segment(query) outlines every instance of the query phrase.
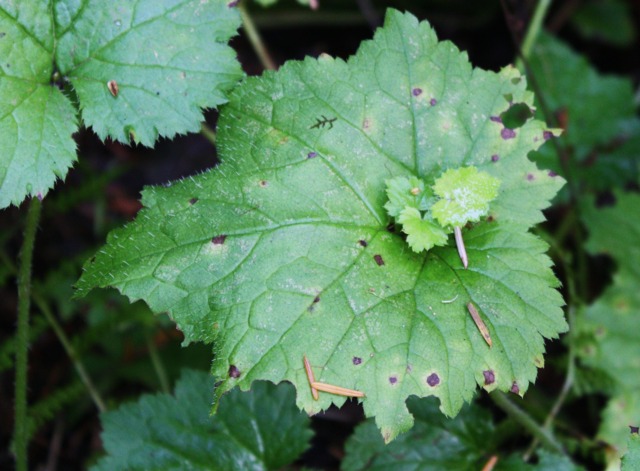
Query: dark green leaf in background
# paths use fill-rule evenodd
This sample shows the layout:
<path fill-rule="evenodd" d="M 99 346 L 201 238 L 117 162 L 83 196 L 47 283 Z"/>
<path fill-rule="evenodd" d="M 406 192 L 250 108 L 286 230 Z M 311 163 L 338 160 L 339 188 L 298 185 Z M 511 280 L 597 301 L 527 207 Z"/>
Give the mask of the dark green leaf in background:
<path fill-rule="evenodd" d="M 345 471 L 424 471 L 479 470 L 495 455 L 498 459 L 493 471 L 577 471 L 581 469 L 572 463 L 570 459 L 541 450 L 538 453 L 539 462 L 535 465 L 525 463 L 518 455 L 501 456 L 497 439 L 498 435 L 489 413 L 475 405 L 465 406 L 455 419 L 447 419 L 438 411 L 436 402 L 430 398 L 418 399 L 414 397 L 408 400 L 407 404 L 416 421 L 413 428 L 408 432 L 399 436 L 393 443 L 385 444 L 376 429 L 374 422 L 370 420 L 358 426 L 347 443 L 341 469 Z"/>
<path fill-rule="evenodd" d="M 297 410 L 294 404 L 295 390 L 288 384 L 274 385 L 264 382 L 254 383 L 250 392 L 234 391 L 222 399 L 216 415 L 210 416 L 211 392 L 214 386 L 212 377 L 205 373 L 186 370 L 177 384 L 173 396 L 162 394 L 144 396 L 134 403 L 127 404 L 102 416 L 103 433 L 102 438 L 107 455 L 92 469 L 108 471 L 125 470 L 276 470 L 294 461 L 307 447 L 311 436 L 308 418 Z"/>
<path fill-rule="evenodd" d="M 530 59 L 530 66 L 542 94 L 547 112 L 553 114 L 558 125 L 565 129 L 563 134 L 555 143 L 559 146 L 546 145 L 532 155 L 534 160 L 544 167 L 549 168 L 562 175 L 572 177 L 577 185 L 591 189 L 601 190 L 618 187 L 637 180 L 640 157 L 640 120 L 636 115 L 631 81 L 626 78 L 601 74 L 582 56 L 573 51 L 565 44 L 549 35 L 540 35 Z M 543 116 L 542 108 L 538 107 L 538 117 Z"/>
<path fill-rule="evenodd" d="M 526 156 L 553 135 L 542 122 L 531 119 L 515 130 L 504 127 L 499 116 L 517 102 L 532 107 L 533 97 L 517 70 L 509 67 L 497 74 L 470 67 L 467 57 L 448 42 L 438 42 L 432 28 L 409 15 L 390 10 L 384 27 L 347 62 L 327 57 L 287 63 L 278 72 L 247 80 L 235 90 L 219 119 L 219 150 L 222 164 L 211 172 L 162 188 L 146 189 L 137 221 L 113 233 L 78 283 L 79 295 L 96 286 L 115 286 L 131 299 L 144 299 L 155 312 L 169 312 L 189 341 L 215 342 L 214 376 L 225 378 L 216 395 L 238 386 L 246 390 L 254 380 L 289 381 L 298 387 L 297 404 L 311 414 L 346 399 L 325 393 L 313 401 L 301 359 L 307 354 L 319 381 L 363 391 L 365 413 L 375 418 L 387 441 L 413 424 L 404 402 L 411 395 L 440 397 L 443 412 L 454 416 L 478 387 L 524 393 L 543 363 L 544 339 L 557 337 L 566 327 L 546 244 L 526 230 L 543 219 L 542 212 L 564 181 L 536 168 Z M 500 188 L 487 219 L 463 229 L 470 269 L 464 270 L 451 236 L 448 245 L 419 254 L 412 252 L 401 233 L 388 231 L 386 179 L 417 176 L 430 186 L 446 169 L 473 166 L 500 180 Z M 467 302 L 474 302 L 492 335 L 493 347 L 489 348 L 467 311 Z"/>
<path fill-rule="evenodd" d="M 640 334 L 640 245 L 640 221 L 638 217 L 640 205 L 640 195 L 616 193 L 616 206 L 598 209 L 591 204 L 584 207 L 583 218 L 589 232 L 587 248 L 592 254 L 607 254 L 615 260 L 617 267 L 613 282 L 596 302 L 589 306 L 584 315 L 578 318 L 576 332 L 578 336 L 578 354 L 583 364 L 591 368 L 601 371 L 613 380 L 610 393 L 612 397 L 602 416 L 599 437 L 617 447 L 621 453 L 625 449 L 629 425 L 640 423 Z"/>

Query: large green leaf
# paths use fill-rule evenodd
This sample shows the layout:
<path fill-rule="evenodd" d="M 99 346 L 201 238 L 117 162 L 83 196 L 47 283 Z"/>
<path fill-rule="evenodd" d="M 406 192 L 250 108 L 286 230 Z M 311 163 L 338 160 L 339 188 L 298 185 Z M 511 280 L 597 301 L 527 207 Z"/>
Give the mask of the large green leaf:
<path fill-rule="evenodd" d="M 637 179 L 640 159 L 640 121 L 637 117 L 631 80 L 619 76 L 601 74 L 582 56 L 573 51 L 565 44 L 552 36 L 544 34 L 539 37 L 530 59 L 531 70 L 543 95 L 546 112 L 554 115 L 559 125 L 565 129 L 556 146 L 546 145 L 532 155 L 536 162 L 564 176 L 568 173 L 576 181 L 576 185 L 601 190 L 622 186 Z M 543 116 L 541 107 L 537 115 Z"/>
<path fill-rule="evenodd" d="M 541 212 L 564 182 L 530 163 L 526 154 L 550 136 L 543 123 L 531 119 L 518 129 L 505 128 L 498 117 L 514 102 L 533 103 L 524 80 L 513 67 L 494 73 L 472 68 L 466 57 L 449 42 L 438 42 L 433 30 L 410 15 L 390 10 L 384 27 L 347 62 L 326 57 L 287 63 L 278 72 L 247 80 L 235 90 L 219 121 L 219 151 L 223 163 L 215 170 L 168 187 L 144 190 L 144 209 L 133 224 L 111 234 L 106 245 L 88 265 L 78 285 L 79 295 L 96 286 L 115 286 L 132 299 L 144 299 L 156 312 L 169 311 L 185 334 L 186 341 L 215 341 L 214 375 L 228 375 L 217 395 L 238 385 L 246 390 L 253 380 L 290 381 L 298 387 L 297 404 L 312 414 L 346 399 L 325 393 L 313 401 L 302 361 L 307 354 L 318 381 L 364 391 L 364 411 L 375 418 L 387 441 L 413 424 L 404 402 L 409 395 L 440 397 L 443 412 L 452 416 L 473 396 L 476 386 L 524 393 L 543 362 L 544 341 L 567 329 L 545 244 L 526 230 L 543 219 Z M 418 176 L 429 185 L 447 169 L 471 165 L 501 180 L 498 196 L 492 202 L 488 219 L 463 230 L 469 256 L 469 270 L 463 268 L 451 237 L 449 245 L 418 254 L 410 250 L 401 232 L 388 231 L 386 180 L 395 176 Z M 466 309 L 472 301 L 489 329 L 494 345 L 490 349 Z"/>
<path fill-rule="evenodd" d="M 613 257 L 618 266 L 612 285 L 586 311 L 578 320 L 576 327 L 579 357 L 584 365 L 602 371 L 613 381 L 609 387 L 612 397 L 603 415 L 599 436 L 623 451 L 626 445 L 628 425 L 640 422 L 640 397 L 638 393 L 640 386 L 640 332 L 638 328 L 640 317 L 640 249 L 637 244 L 640 239 L 640 222 L 637 217 L 640 206 L 640 195 L 617 193 L 615 207 L 597 209 L 592 205 L 585 205 L 583 217 L 590 234 L 587 247 L 593 254 L 606 253 Z"/>
<path fill-rule="evenodd" d="M 86 126 L 91 126 L 102 139 L 109 137 L 128 144 L 130 140 L 151 146 L 159 136 L 171 137 L 175 134 L 198 130 L 202 119 L 202 108 L 218 106 L 226 101 L 226 94 L 242 75 L 234 52 L 227 44 L 239 25 L 239 14 L 224 0 L 170 0 L 163 2 L 152 0 L 127 0 L 114 3 L 95 0 L 45 2 L 0 0 L 0 139 L 3 143 L 3 151 L 0 155 L 0 208 L 19 203 L 27 196 L 43 196 L 55 183 L 56 178 L 63 178 L 76 159 L 74 142 L 71 136 L 77 130 L 76 103 Z M 107 84 L 114 81 L 119 92 L 114 96 Z M 68 93 L 63 93 L 58 86 L 67 88 Z"/>
<path fill-rule="evenodd" d="M 216 416 L 210 417 L 210 393 L 214 386 L 212 378 L 204 373 L 186 370 L 176 385 L 174 396 L 163 394 L 144 396 L 135 403 L 127 404 L 102 416 L 102 440 L 108 455 L 100 460 L 93 469 L 109 471 L 124 470 L 271 470 L 280 469 L 294 460 L 307 448 L 311 435 L 308 419 L 294 407 L 294 389 L 289 385 L 274 386 L 263 382 L 255 382 L 250 393 L 233 392 L 222 400 Z"/>

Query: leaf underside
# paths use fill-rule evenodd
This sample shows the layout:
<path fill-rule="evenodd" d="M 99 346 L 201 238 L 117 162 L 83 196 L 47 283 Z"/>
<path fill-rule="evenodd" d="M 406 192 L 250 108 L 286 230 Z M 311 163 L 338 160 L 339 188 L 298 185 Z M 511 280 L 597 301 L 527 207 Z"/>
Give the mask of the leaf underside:
<path fill-rule="evenodd" d="M 159 136 L 172 137 L 177 134 L 198 131 L 203 117 L 202 108 L 215 107 L 226 102 L 226 94 L 242 76 L 241 68 L 227 42 L 235 34 L 240 22 L 238 12 L 224 0 L 171 0 L 163 2 L 152 0 L 127 0 L 114 3 L 97 0 L 42 2 L 18 2 L 0 0 L 0 139 L 4 149 L 0 156 L 0 208 L 19 203 L 28 196 L 44 196 L 58 178 L 63 178 L 76 159 L 76 145 L 71 135 L 78 130 L 77 105 L 84 124 L 93 128 L 101 139 L 111 138 L 127 144 L 132 141 L 151 147 Z M 107 84 L 113 80 L 119 92 L 114 97 Z"/>
<path fill-rule="evenodd" d="M 216 395 L 237 386 L 247 390 L 253 380 L 289 381 L 298 387 L 297 404 L 312 414 L 346 399 L 322 392 L 319 401 L 313 401 L 302 361 L 306 354 L 318 381 L 363 391 L 365 413 L 375 418 L 387 441 L 411 426 L 413 420 L 404 403 L 408 395 L 439 397 L 443 413 L 454 416 L 479 386 L 524 393 L 543 362 L 544 338 L 553 338 L 566 329 L 557 282 L 545 253 L 546 245 L 526 230 L 543 219 L 541 212 L 564 182 L 536 168 L 526 156 L 551 135 L 540 121 L 531 119 L 518 129 L 508 131 L 496 118 L 513 103 L 532 105 L 533 97 L 516 69 L 506 68 L 498 74 L 472 68 L 466 56 L 448 42 L 439 42 L 429 25 L 393 10 L 387 14 L 385 26 L 347 62 L 326 57 L 286 63 L 278 72 L 246 80 L 233 94 L 220 116 L 218 140 L 222 164 L 216 169 L 165 188 L 148 188 L 142 197 L 145 208 L 134 223 L 113 233 L 78 282 L 79 295 L 96 286 L 114 286 L 132 299 L 144 299 L 155 312 L 169 311 L 189 341 L 214 342 L 213 375 L 225 378 Z M 416 255 L 408 246 L 402 233 L 388 230 L 385 181 L 396 176 L 418 176 L 430 186 L 446 169 L 472 165 L 500 180 L 501 185 L 487 220 L 463 229 L 470 269 L 464 270 L 451 237 L 448 245 Z M 494 345 L 490 349 L 467 312 L 466 303 L 473 301 L 489 330 Z"/>

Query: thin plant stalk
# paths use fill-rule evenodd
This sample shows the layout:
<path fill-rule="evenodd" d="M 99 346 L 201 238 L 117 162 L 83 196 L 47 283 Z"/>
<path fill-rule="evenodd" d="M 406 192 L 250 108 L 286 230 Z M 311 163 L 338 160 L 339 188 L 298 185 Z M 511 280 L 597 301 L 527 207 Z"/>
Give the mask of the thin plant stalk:
<path fill-rule="evenodd" d="M 539 0 L 537 4 L 532 18 L 528 28 L 520 50 L 521 55 L 525 60 L 528 59 L 532 49 L 538 37 L 545 17 L 551 3 L 551 0 Z M 522 59 L 519 59 L 516 65 L 521 71 L 523 67 Z"/>
<path fill-rule="evenodd" d="M 276 68 L 275 64 L 268 51 L 254 23 L 245 6 L 245 1 L 240 1 L 238 7 L 242 20 L 244 30 L 251 44 L 264 68 L 268 70 L 275 70 Z"/>
<path fill-rule="evenodd" d="M 510 400 L 505 394 L 499 391 L 494 391 L 489 395 L 495 404 L 514 420 L 535 437 L 538 438 L 543 445 L 552 451 L 562 455 L 566 454 L 563 448 L 557 441 L 554 436 L 550 431 L 539 424 L 527 413 Z"/>
<path fill-rule="evenodd" d="M 168 394 L 171 392 L 169 383 L 168 376 L 165 369 L 160 357 L 156 346 L 151 336 L 147 335 L 146 341 L 152 364 L 157 375 L 163 392 Z"/>
<path fill-rule="evenodd" d="M 20 252 L 17 281 L 18 287 L 18 313 L 16 337 L 15 386 L 14 446 L 17 471 L 28 471 L 28 452 L 27 401 L 27 376 L 28 358 L 29 320 L 31 296 L 31 282 L 33 253 L 37 228 L 41 212 L 41 202 L 39 198 L 32 198 L 30 202 L 26 220 L 24 236 Z"/>
<path fill-rule="evenodd" d="M 42 297 L 34 293 L 33 297 L 36 304 L 49 323 L 72 362 L 82 382 L 87 389 L 97 409 L 102 413 L 107 410 L 105 403 L 86 370 L 83 363 L 73 347 L 66 334 L 58 322 L 47 304 Z"/>

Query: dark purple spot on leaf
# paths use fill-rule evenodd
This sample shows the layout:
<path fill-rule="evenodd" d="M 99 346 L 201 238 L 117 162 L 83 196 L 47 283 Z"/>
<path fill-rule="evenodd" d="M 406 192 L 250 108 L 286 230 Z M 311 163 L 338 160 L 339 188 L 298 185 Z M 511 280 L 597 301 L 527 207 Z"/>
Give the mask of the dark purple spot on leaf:
<path fill-rule="evenodd" d="M 382 266 L 385 264 L 383 259 L 381 255 L 377 254 L 375 256 L 374 254 L 374 259 L 378 266 Z"/>
<path fill-rule="evenodd" d="M 533 174 L 529 173 L 526 178 L 527 178 L 527 181 L 532 181 L 536 178 L 535 177 Z"/>
<path fill-rule="evenodd" d="M 439 377 L 436 373 L 433 373 L 427 377 L 426 381 L 429 386 L 433 387 L 437 386 L 440 382 L 440 378 Z"/>
<path fill-rule="evenodd" d="M 629 425 L 631 435 L 632 434 L 636 434 L 640 433 L 640 427 L 636 426 Z"/>
<path fill-rule="evenodd" d="M 392 384 L 392 385 L 397 383 L 397 377 L 393 376 L 390 376 L 389 379 L 390 384 Z"/>
<path fill-rule="evenodd" d="M 483 373 L 485 385 L 489 385 L 494 383 L 495 381 L 495 375 L 493 371 L 491 370 L 484 370 Z"/>
<path fill-rule="evenodd" d="M 224 244 L 225 241 L 227 236 L 223 234 L 221 235 L 219 235 L 212 238 L 212 243 L 215 245 L 220 245 Z"/>
<path fill-rule="evenodd" d="M 435 106 L 437 104 L 437 100 L 434 98 L 433 97 L 430 101 L 430 105 L 433 106 Z"/>
<path fill-rule="evenodd" d="M 422 94 L 422 90 L 423 89 L 415 87 L 412 91 L 413 96 L 417 96 L 416 97 Z"/>
<path fill-rule="evenodd" d="M 519 394 L 520 390 L 518 385 L 517 382 L 514 381 L 510 390 L 511 392 L 515 394 Z"/>
<path fill-rule="evenodd" d="M 235 7 L 239 4 L 239 0 L 234 0 L 230 2 L 226 5 L 231 8 L 234 7 Z"/>
<path fill-rule="evenodd" d="M 490 119 L 493 122 L 502 123 L 502 119 L 498 116 L 491 116 Z"/>
<path fill-rule="evenodd" d="M 501 131 L 501 137 L 505 140 L 515 138 L 516 134 L 516 133 L 514 130 L 506 128 L 503 128 Z"/>
<path fill-rule="evenodd" d="M 557 173 L 553 171 L 549 171 L 548 174 L 549 177 L 555 177 L 559 175 Z"/>
<path fill-rule="evenodd" d="M 316 152 L 309 152 L 307 156 L 308 159 L 316 158 L 317 154 Z"/>
<path fill-rule="evenodd" d="M 491 156 L 491 161 L 493 162 L 497 162 L 500 158 L 497 154 L 495 154 Z"/>
<path fill-rule="evenodd" d="M 240 377 L 241 373 L 239 369 L 234 365 L 230 365 L 228 372 L 229 377 L 233 378 L 237 378 Z"/>
<path fill-rule="evenodd" d="M 358 241 L 360 246 L 365 247 L 369 246 L 368 245 L 367 241 L 361 239 L 361 240 Z"/>
<path fill-rule="evenodd" d="M 189 201 L 190 204 L 192 205 L 196 203 L 197 201 L 198 203 L 198 198 L 194 198 L 196 197 L 192 198 Z"/>
<path fill-rule="evenodd" d="M 320 301 L 320 297 L 318 296 L 316 296 L 313 301 L 314 304 L 319 302 Z"/>
<path fill-rule="evenodd" d="M 354 365 L 360 365 L 362 363 L 362 359 L 359 357 L 353 357 L 352 361 Z"/>
<path fill-rule="evenodd" d="M 549 131 L 545 131 L 544 130 L 543 135 L 544 140 L 548 140 L 554 137 L 552 133 Z"/>

